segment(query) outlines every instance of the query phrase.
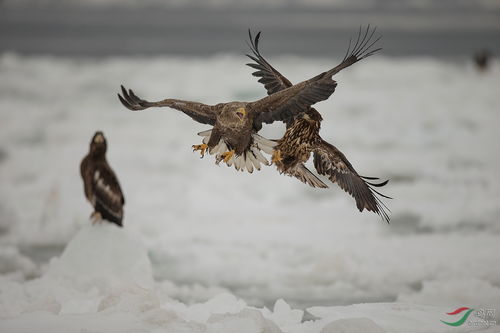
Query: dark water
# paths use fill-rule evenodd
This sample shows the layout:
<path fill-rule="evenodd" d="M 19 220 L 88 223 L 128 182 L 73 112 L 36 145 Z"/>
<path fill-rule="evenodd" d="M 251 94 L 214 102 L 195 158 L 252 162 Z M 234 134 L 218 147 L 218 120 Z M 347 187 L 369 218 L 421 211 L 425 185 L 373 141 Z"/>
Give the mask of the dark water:
<path fill-rule="evenodd" d="M 239 54 L 247 52 L 247 28 L 264 31 L 262 48 L 266 54 L 287 54 L 317 56 L 342 56 L 350 37 L 355 35 L 358 27 L 370 23 L 377 26 L 383 38 L 379 45 L 384 48 L 383 55 L 396 56 L 426 55 L 431 56 L 469 56 L 479 49 L 486 48 L 496 54 L 500 54 L 500 23 L 500 11 L 454 11 L 449 9 L 440 11 L 412 11 L 362 10 L 274 9 L 216 9 L 116 8 L 9 8 L 0 6 L 0 52 L 10 51 L 25 54 L 48 54 L 74 56 L 149 55 L 173 54 L 180 55 L 206 55 L 229 52 Z"/>

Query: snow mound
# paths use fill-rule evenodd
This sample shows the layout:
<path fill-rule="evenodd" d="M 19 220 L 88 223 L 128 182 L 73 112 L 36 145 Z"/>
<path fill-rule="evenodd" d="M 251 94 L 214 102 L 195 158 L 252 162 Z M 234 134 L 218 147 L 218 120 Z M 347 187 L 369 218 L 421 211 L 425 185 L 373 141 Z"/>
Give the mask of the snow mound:
<path fill-rule="evenodd" d="M 307 310 L 316 319 L 304 321 L 304 311 L 292 308 L 284 299 L 277 299 L 272 310 L 248 306 L 245 301 L 227 292 L 214 296 L 207 301 L 188 305 L 171 298 L 164 283 L 155 283 L 146 249 L 125 230 L 114 225 L 106 224 L 84 226 L 68 244 L 61 257 L 52 260 L 46 273 L 40 278 L 26 281 L 4 278 L 0 282 L 0 332 L 107 332 L 171 332 L 220 333 L 224 332 L 253 333 L 309 332 L 316 333 L 369 332 L 373 333 L 388 332 L 447 332 L 451 329 L 442 323 L 443 315 L 451 308 L 399 303 L 380 303 L 330 307 L 313 307 Z M 466 332 L 487 327 L 487 325 L 469 326 L 453 328 L 453 332 Z"/>
<path fill-rule="evenodd" d="M 48 273 L 54 277 L 63 277 L 72 279 L 77 283 L 81 285 L 93 284 L 103 290 L 113 287 L 121 287 L 129 285 L 135 285 L 149 289 L 153 287 L 152 268 L 146 249 L 123 229 L 109 223 L 103 223 L 95 225 L 88 225 L 82 228 L 79 232 L 70 242 L 59 259 L 53 259 Z"/>

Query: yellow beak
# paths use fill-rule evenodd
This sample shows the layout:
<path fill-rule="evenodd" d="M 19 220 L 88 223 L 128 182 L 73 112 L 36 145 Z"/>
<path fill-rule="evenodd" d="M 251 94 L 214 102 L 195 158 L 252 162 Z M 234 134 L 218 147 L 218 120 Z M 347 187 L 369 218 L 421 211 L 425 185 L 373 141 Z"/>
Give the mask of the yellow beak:
<path fill-rule="evenodd" d="M 237 109 L 236 114 L 240 117 L 240 121 L 243 121 L 246 116 L 247 113 L 245 108 L 241 107 L 242 108 Z"/>
<path fill-rule="evenodd" d="M 96 143 L 100 143 L 104 142 L 104 138 L 103 135 L 99 134 L 94 138 L 94 142 Z"/>

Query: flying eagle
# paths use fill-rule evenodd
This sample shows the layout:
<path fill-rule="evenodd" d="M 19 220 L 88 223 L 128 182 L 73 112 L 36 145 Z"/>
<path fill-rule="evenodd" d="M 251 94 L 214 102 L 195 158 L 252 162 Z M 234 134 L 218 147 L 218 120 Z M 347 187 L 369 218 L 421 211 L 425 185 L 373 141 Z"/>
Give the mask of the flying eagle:
<path fill-rule="evenodd" d="M 117 225 L 122 226 L 124 198 L 117 178 L 115 174 L 108 164 L 105 156 L 107 148 L 106 139 L 101 131 L 97 131 L 94 135 L 90 144 L 90 148 L 89 152 L 82 161 L 80 165 L 80 170 L 84 185 L 85 196 L 95 209 L 91 216 L 94 221 L 98 221 L 104 219 Z"/>
<path fill-rule="evenodd" d="M 387 208 L 378 196 L 389 198 L 373 188 L 386 185 L 388 181 L 376 183 L 377 178 L 360 176 L 342 152 L 321 138 L 319 134 L 322 118 L 319 112 L 311 107 L 307 107 L 306 112 L 284 119 L 287 125 L 283 137 L 277 141 L 272 154 L 272 161 L 280 172 L 295 177 L 313 187 L 327 188 L 328 186 L 310 172 L 304 164 L 309 158 L 312 152 L 314 159 L 314 166 L 319 174 L 328 177 L 331 182 L 336 183 L 345 191 L 355 198 L 358 211 L 366 209 L 380 215 L 385 221 L 389 222 L 389 217 L 386 211 Z M 258 47 L 260 32 L 253 38 L 249 30 L 250 44 L 253 55 L 246 55 L 255 62 L 246 65 L 258 70 L 252 74 L 259 78 L 258 82 L 263 83 L 269 95 L 275 94 L 292 86 L 291 82 L 267 62 L 260 53 Z M 373 54 L 381 49 L 369 50 L 381 38 L 371 41 L 376 29 L 370 30 L 369 25 L 363 34 L 360 27 L 356 43 L 351 51 L 351 43 L 345 56 L 340 64 L 328 72 L 332 75 Z M 303 177 L 307 174 L 308 178 Z"/>
<path fill-rule="evenodd" d="M 207 151 L 217 154 L 217 161 L 223 161 L 229 165 L 234 164 L 237 169 L 252 171 L 254 167 L 259 169 L 261 162 L 267 165 L 267 161 L 258 150 L 273 149 L 264 146 L 274 143 L 257 135 L 263 123 L 271 124 L 275 121 L 284 121 L 307 111 L 310 106 L 318 102 L 325 100 L 335 91 L 336 83 L 331 76 L 339 70 L 336 69 L 324 72 L 310 79 L 294 85 L 290 85 L 273 94 L 253 102 L 241 102 L 237 101 L 212 105 L 176 99 L 166 99 L 156 102 L 151 102 L 141 99 L 131 90 L 127 90 L 121 85 L 122 95 L 118 94 L 119 99 L 124 106 L 131 110 L 142 110 L 152 107 L 169 107 L 181 111 L 196 121 L 204 124 L 213 125 L 211 131 L 199 134 L 205 137 L 202 144 L 192 146 L 194 150 L 199 150 L 202 157 Z"/>

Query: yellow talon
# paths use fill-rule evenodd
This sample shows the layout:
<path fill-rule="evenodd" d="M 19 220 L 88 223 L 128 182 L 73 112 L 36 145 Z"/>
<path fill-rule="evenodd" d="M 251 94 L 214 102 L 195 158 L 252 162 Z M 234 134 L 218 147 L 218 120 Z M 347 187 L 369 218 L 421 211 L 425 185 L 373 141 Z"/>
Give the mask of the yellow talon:
<path fill-rule="evenodd" d="M 282 159 L 281 155 L 281 151 L 279 150 L 275 150 L 273 153 L 272 157 L 271 164 L 273 163 L 280 162 Z"/>
<path fill-rule="evenodd" d="M 232 150 L 227 152 L 226 152 L 222 154 L 221 153 L 221 158 L 223 158 L 223 161 L 226 163 L 234 156 L 235 152 L 236 151 Z"/>
<path fill-rule="evenodd" d="M 101 223 L 102 221 L 102 216 L 100 212 L 95 211 L 91 214 L 90 218 L 91 217 L 92 224 Z"/>
<path fill-rule="evenodd" d="M 204 143 L 203 143 L 199 145 L 194 145 L 192 146 L 193 150 L 193 152 L 199 150 L 200 152 L 201 157 L 203 157 L 205 153 L 208 148 L 208 145 Z"/>

